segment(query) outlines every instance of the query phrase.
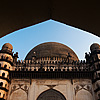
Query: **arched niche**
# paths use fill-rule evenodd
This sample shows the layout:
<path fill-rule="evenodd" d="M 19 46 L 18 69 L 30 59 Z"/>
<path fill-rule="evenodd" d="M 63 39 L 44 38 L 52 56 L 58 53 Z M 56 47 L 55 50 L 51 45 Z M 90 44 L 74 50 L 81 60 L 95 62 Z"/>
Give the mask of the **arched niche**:
<path fill-rule="evenodd" d="M 66 99 L 63 94 L 58 91 L 53 89 L 48 89 L 50 90 L 47 90 L 42 93 L 38 96 L 37 100 L 66 100 Z"/>
<path fill-rule="evenodd" d="M 76 95 L 76 100 L 93 100 L 93 97 L 89 91 L 83 89 L 79 91 L 78 91 Z"/>
<path fill-rule="evenodd" d="M 19 89 L 15 91 L 11 94 L 10 99 L 11 100 L 27 100 L 27 93 L 21 89 Z"/>

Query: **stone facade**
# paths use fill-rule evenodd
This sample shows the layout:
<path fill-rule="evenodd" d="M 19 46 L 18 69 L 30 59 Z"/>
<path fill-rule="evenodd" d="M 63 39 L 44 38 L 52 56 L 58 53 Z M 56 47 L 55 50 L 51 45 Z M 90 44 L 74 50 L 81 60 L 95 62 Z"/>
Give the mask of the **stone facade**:
<path fill-rule="evenodd" d="M 0 52 L 0 100 L 100 100 L 100 59 L 100 48 L 99 44 L 93 43 L 90 48 L 91 52 L 90 53 L 85 55 L 86 61 L 79 61 L 79 60 L 76 54 L 68 47 L 59 43 L 51 42 L 53 43 L 48 42 L 50 43 L 45 43 L 37 46 L 30 51 L 26 57 L 24 61 L 19 61 L 17 60 L 18 56 L 18 53 L 14 54 L 12 53 L 12 49 L 13 49 L 12 45 L 8 43 L 3 45 L 3 46 Z"/>
<path fill-rule="evenodd" d="M 92 83 L 91 80 L 87 79 L 81 80 L 82 79 L 78 80 L 80 79 L 73 80 L 73 85 L 70 80 L 62 79 L 57 80 L 55 79 L 32 79 L 32 83 L 30 84 L 29 85 L 30 81 L 31 80 L 25 79 L 13 79 L 11 83 L 9 91 L 9 95 L 8 100 L 21 100 L 19 99 L 23 98 L 23 100 L 37 100 L 38 97 L 45 91 L 50 90 L 48 89 L 53 89 L 60 92 L 66 99 L 67 100 L 94 100 L 93 97 L 94 94 L 93 93 Z"/>

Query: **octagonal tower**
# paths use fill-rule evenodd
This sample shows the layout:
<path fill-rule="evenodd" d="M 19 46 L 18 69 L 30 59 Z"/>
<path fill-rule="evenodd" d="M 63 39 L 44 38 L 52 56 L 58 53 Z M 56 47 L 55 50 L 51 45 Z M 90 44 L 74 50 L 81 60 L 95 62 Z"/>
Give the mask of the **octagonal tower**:
<path fill-rule="evenodd" d="M 9 71 L 12 70 L 13 62 L 13 54 L 12 49 L 13 51 L 13 46 L 9 43 L 5 43 L 2 47 L 2 49 L 0 51 L 0 100 L 6 100 L 7 99 L 7 95 L 8 93 L 10 80 L 9 77 Z"/>

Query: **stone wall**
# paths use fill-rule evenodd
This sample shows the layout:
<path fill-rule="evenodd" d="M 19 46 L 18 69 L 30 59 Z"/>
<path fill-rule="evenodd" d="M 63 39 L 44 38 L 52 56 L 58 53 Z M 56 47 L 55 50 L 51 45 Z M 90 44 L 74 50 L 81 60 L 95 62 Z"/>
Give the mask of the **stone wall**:
<path fill-rule="evenodd" d="M 67 100 L 94 100 L 93 97 L 93 92 L 92 88 L 91 81 L 86 79 L 82 80 L 77 79 L 75 80 L 61 79 L 57 80 L 59 79 L 31 79 L 33 80 L 27 79 L 13 79 L 11 82 L 11 84 L 9 88 L 8 99 L 6 100 L 37 100 L 37 99 L 41 94 L 42 93 L 47 90 L 52 89 L 59 91 L 66 99 Z"/>
<path fill-rule="evenodd" d="M 73 81 L 74 88 L 75 94 L 75 100 L 94 100 L 93 88 L 91 80 L 85 79 L 77 79 Z"/>

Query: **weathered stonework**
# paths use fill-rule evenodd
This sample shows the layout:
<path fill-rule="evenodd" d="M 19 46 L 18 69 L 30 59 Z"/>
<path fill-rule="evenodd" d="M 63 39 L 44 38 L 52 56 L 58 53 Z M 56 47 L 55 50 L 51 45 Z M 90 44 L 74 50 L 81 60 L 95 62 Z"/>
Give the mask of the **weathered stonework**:
<path fill-rule="evenodd" d="M 24 80 L 18 79 L 13 79 L 11 82 L 11 84 L 9 90 L 9 94 L 8 92 L 9 95 L 8 100 L 14 100 L 12 99 L 17 100 L 19 100 L 23 98 L 23 100 L 27 100 L 28 96 L 28 94 L 29 90 L 28 92 L 30 84 L 29 80 L 22 79 Z"/>
<path fill-rule="evenodd" d="M 100 48 L 99 44 L 93 44 L 91 47 L 91 53 L 85 55 L 86 61 L 79 61 L 77 55 L 68 47 L 64 45 L 58 43 L 52 42 L 53 43 L 48 42 L 50 43 L 45 43 L 37 46 L 31 50 L 26 57 L 27 58 L 23 61 L 17 61 L 18 55 L 18 53 L 17 53 L 13 55 L 12 49 L 13 49 L 12 45 L 8 43 L 3 46 L 1 51 L 0 52 L 0 100 L 100 100 L 100 58 L 99 60 L 100 52 Z"/>
<path fill-rule="evenodd" d="M 74 86 L 75 96 L 76 100 L 81 100 L 79 99 L 84 100 L 94 100 L 94 95 L 93 91 L 92 84 L 91 80 L 87 79 L 78 79 L 74 80 Z"/>

